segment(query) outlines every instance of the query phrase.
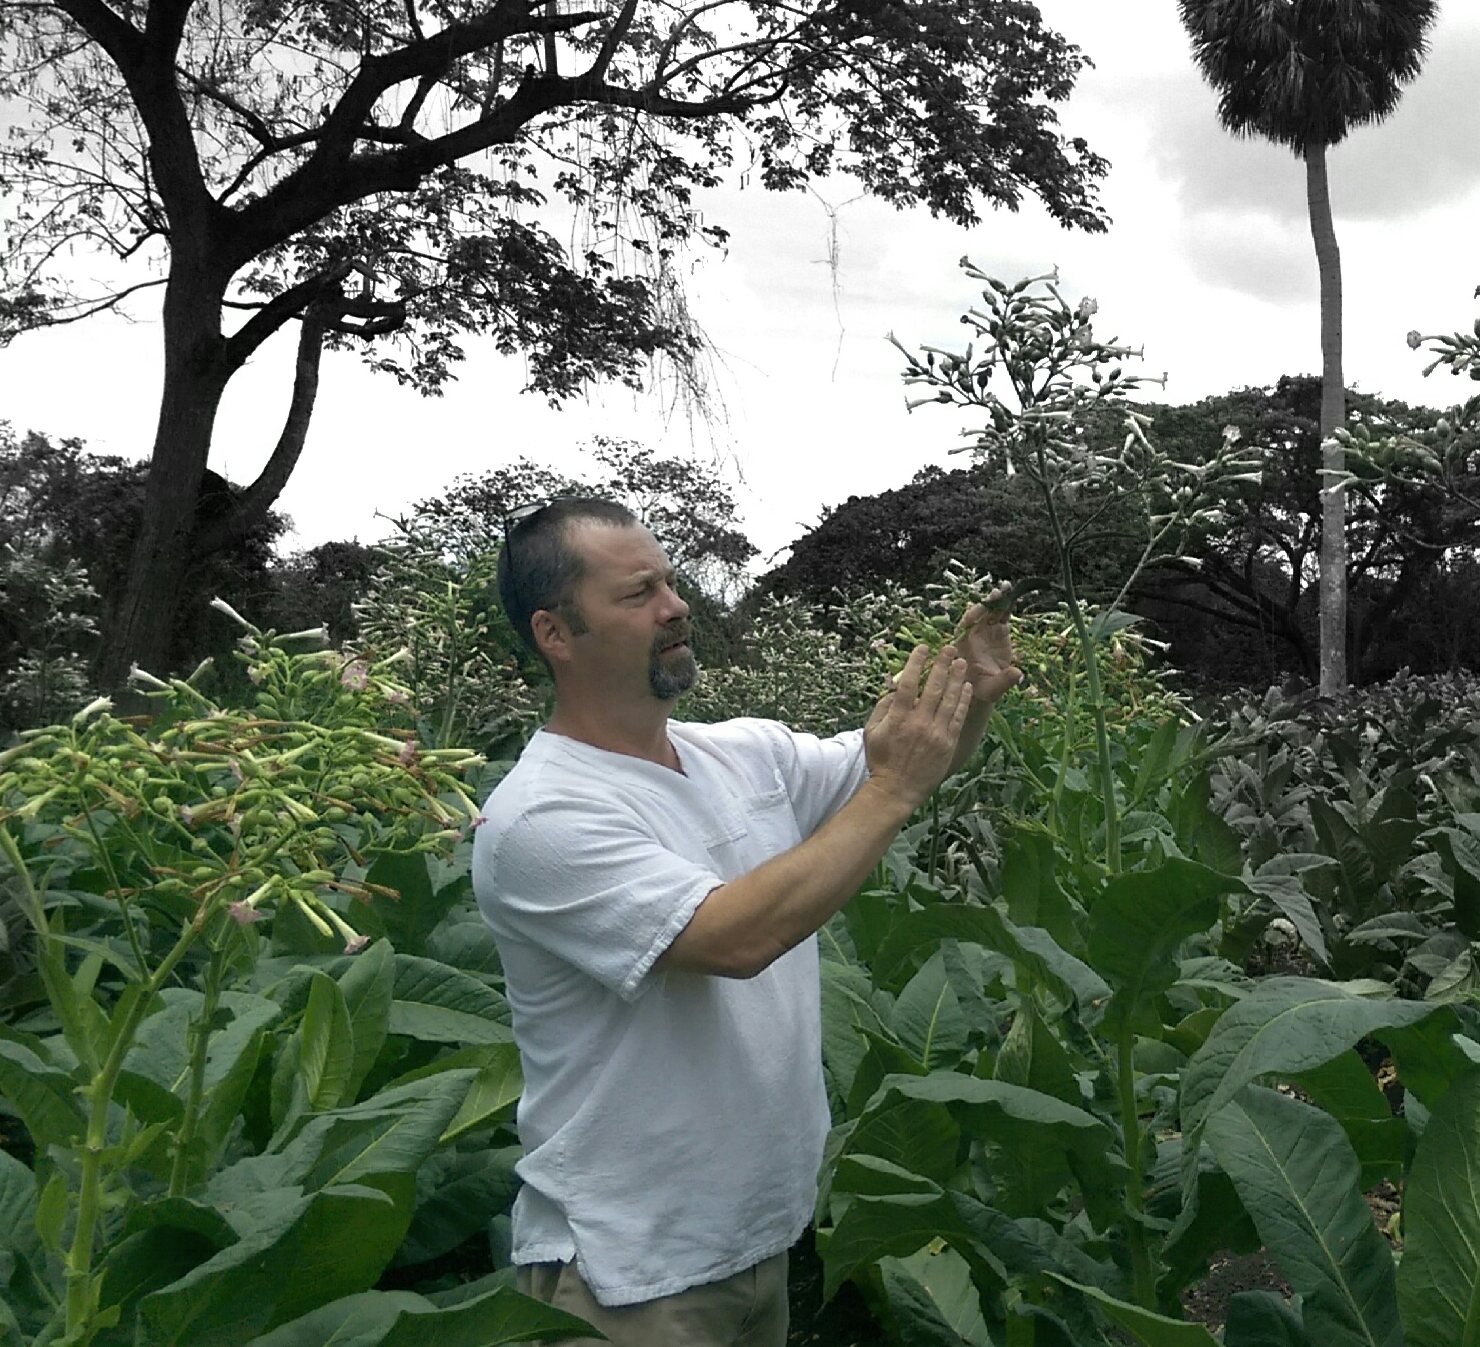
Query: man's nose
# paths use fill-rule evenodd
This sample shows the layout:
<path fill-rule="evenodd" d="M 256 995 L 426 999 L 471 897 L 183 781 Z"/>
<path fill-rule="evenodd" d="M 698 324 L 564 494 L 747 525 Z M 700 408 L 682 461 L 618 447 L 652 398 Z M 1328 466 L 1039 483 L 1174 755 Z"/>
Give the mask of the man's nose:
<path fill-rule="evenodd" d="M 673 586 L 669 584 L 666 588 L 666 601 L 664 611 L 671 615 L 667 620 L 687 617 L 690 609 L 687 603 Z"/>

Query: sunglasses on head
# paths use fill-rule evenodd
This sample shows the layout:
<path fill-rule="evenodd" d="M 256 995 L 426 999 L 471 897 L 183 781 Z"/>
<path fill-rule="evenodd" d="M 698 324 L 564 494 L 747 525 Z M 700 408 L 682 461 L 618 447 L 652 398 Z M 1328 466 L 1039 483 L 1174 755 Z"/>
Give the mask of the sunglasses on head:
<path fill-rule="evenodd" d="M 511 542 L 514 532 L 554 505 L 581 498 L 574 496 L 557 496 L 529 503 L 516 508 L 503 517 L 503 534 L 506 548 Z"/>

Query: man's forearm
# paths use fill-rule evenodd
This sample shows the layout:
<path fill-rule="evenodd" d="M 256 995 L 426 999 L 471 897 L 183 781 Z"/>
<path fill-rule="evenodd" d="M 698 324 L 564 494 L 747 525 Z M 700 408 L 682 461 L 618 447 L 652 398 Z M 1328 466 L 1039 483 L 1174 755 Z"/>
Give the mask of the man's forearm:
<path fill-rule="evenodd" d="M 956 775 L 968 765 L 982 742 L 988 725 L 1002 694 L 998 692 L 995 696 L 974 698 L 968 713 L 948 775 Z"/>
<path fill-rule="evenodd" d="M 752 977 L 817 930 L 860 889 L 914 809 L 910 802 L 870 780 L 808 839 L 739 878 L 711 891 L 688 924 L 657 963 L 659 970 L 672 968 L 735 977 Z"/>

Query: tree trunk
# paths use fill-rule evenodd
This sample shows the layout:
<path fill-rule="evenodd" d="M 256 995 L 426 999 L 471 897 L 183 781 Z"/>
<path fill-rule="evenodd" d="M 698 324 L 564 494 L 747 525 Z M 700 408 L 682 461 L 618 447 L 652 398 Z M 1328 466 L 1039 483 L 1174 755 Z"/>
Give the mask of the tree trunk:
<path fill-rule="evenodd" d="M 1342 359 L 1342 295 L 1339 251 L 1330 209 L 1325 144 L 1313 141 L 1307 145 L 1305 154 L 1308 206 L 1320 277 L 1322 368 L 1322 396 L 1320 426 L 1322 441 L 1322 519 L 1319 596 L 1320 694 L 1332 696 L 1347 686 L 1347 630 L 1345 506 L 1345 486 L 1334 485 L 1345 468 L 1345 452 L 1331 434 L 1346 421 Z"/>
<path fill-rule="evenodd" d="M 132 663 L 163 676 L 168 671 L 181 584 L 190 560 L 190 548 L 202 478 L 207 463 L 215 420 L 226 379 L 221 359 L 220 317 L 224 283 L 176 248 L 163 309 L 165 360 L 160 412 L 141 517 L 125 589 L 107 617 L 99 680 L 105 690 L 120 691 Z"/>

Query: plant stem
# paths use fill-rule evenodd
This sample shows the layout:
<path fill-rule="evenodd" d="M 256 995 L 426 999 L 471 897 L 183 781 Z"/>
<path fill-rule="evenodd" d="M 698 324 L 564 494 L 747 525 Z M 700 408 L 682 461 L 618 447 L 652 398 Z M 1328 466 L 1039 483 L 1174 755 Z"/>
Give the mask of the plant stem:
<path fill-rule="evenodd" d="M 105 867 L 116 898 L 119 904 L 121 918 L 140 978 L 144 978 L 147 965 L 124 890 L 113 864 L 111 855 L 97 832 L 91 809 L 85 809 L 83 815 L 86 826 L 93 841 L 94 851 Z"/>
<path fill-rule="evenodd" d="M 932 886 L 936 883 L 938 854 L 940 835 L 939 812 L 939 786 L 931 795 L 931 844 L 929 862 L 929 880 Z"/>
<path fill-rule="evenodd" d="M 82 1150 L 76 1228 L 65 1266 L 67 1340 L 85 1341 L 84 1329 L 92 1311 L 90 1285 L 94 1238 L 100 1211 L 103 1159 L 106 1148 L 108 1112 L 119 1073 L 139 1026 L 162 985 L 199 935 L 207 910 L 204 905 L 130 1004 L 119 1006 L 123 1019 L 116 1031 L 107 1058 L 84 1092 L 90 1101 L 86 1137 Z"/>
<path fill-rule="evenodd" d="M 1127 1234 L 1132 1266 L 1133 1292 L 1136 1303 L 1147 1309 L 1155 1309 L 1155 1289 L 1153 1272 L 1142 1219 L 1143 1207 L 1141 1147 L 1142 1139 L 1135 1096 L 1134 1033 L 1128 1021 L 1122 1025 L 1119 1036 L 1117 1071 L 1124 1154 L 1129 1171 L 1126 1190 Z"/>
<path fill-rule="evenodd" d="M 16 843 L 6 826 L 0 823 L 0 847 L 15 871 L 18 878 L 22 897 L 21 908 L 34 930 L 39 944 L 44 945 L 50 938 L 51 932 L 46 920 L 44 909 Z"/>
<path fill-rule="evenodd" d="M 189 1084 L 183 1117 L 177 1133 L 169 1183 L 168 1196 L 183 1196 L 191 1174 L 189 1154 L 198 1123 L 207 1061 L 207 1050 L 220 995 L 224 945 L 212 944 L 206 971 L 202 1003 L 199 1015 L 190 1027 L 191 1049 Z"/>
<path fill-rule="evenodd" d="M 1048 475 L 1048 470 L 1043 448 L 1039 445 L 1037 451 L 1040 472 L 1039 485 L 1046 505 L 1060 564 L 1066 603 L 1084 659 L 1091 711 L 1095 727 L 1106 835 L 1106 864 L 1111 876 L 1121 871 L 1120 822 L 1095 642 L 1089 630 L 1074 581 L 1072 548 L 1066 539 Z"/>

